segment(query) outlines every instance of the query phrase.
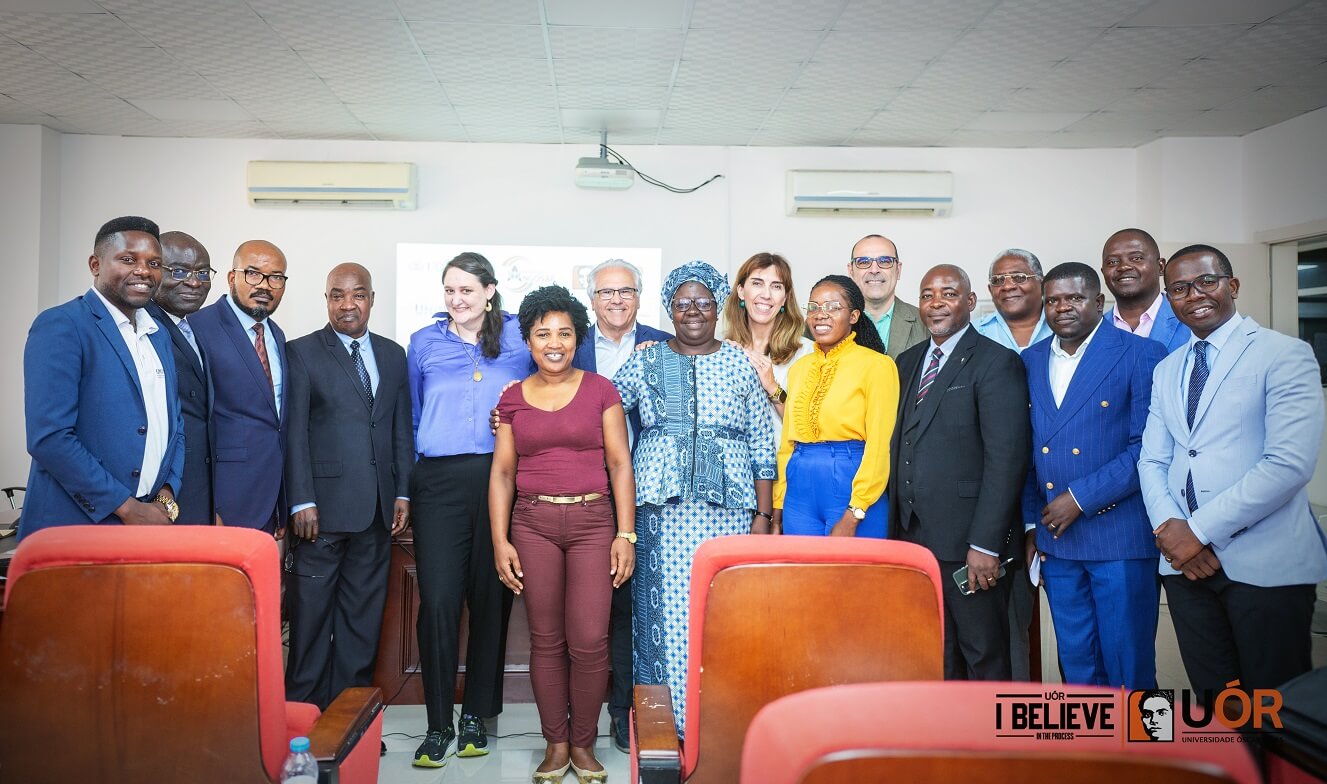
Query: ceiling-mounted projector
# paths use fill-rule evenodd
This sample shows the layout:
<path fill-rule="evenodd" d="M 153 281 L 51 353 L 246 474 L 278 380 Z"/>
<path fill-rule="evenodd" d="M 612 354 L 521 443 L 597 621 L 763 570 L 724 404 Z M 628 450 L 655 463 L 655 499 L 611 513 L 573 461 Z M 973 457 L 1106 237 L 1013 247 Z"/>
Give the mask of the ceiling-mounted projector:
<path fill-rule="evenodd" d="M 635 172 L 630 166 L 608 160 L 606 157 L 581 157 L 578 162 L 575 173 L 575 184 L 579 187 L 593 189 L 612 189 L 619 190 L 631 187 L 634 182 Z"/>

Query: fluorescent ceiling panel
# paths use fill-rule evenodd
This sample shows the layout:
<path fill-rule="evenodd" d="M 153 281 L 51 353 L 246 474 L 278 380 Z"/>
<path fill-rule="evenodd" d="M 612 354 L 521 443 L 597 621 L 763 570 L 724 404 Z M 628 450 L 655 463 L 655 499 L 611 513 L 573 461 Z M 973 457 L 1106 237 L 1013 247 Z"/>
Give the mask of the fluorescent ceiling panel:
<path fill-rule="evenodd" d="M 562 109 L 561 114 L 561 123 L 565 128 L 598 129 L 611 131 L 620 130 L 658 128 L 662 113 L 658 110 L 614 110 L 596 109 L 592 110 L 572 109 Z"/>
<path fill-rule="evenodd" d="M 651 28 L 681 28 L 685 9 L 684 0 L 545 0 L 549 25 L 561 25 L 595 27 Z"/>

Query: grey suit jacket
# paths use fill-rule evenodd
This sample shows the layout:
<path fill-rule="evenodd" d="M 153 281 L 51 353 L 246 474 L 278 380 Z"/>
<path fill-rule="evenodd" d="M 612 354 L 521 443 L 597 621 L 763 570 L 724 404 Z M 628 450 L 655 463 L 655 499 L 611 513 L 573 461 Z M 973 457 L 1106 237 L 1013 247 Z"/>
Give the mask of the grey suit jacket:
<path fill-rule="evenodd" d="M 930 336 L 920 319 L 920 314 L 917 307 L 896 299 L 886 353 L 897 362 L 900 355 L 909 348 L 919 343 L 927 341 Z"/>
<path fill-rule="evenodd" d="M 1323 397 L 1317 363 L 1309 344 L 1260 326 L 1246 316 L 1216 357 L 1197 406 L 1193 429 L 1187 425 L 1187 405 L 1180 392 L 1188 348 L 1179 348 L 1157 365 L 1139 465 L 1140 484 L 1153 528 L 1170 518 L 1190 519 L 1208 538 L 1229 579 L 1259 586 L 1313 584 L 1327 578 L 1327 543 L 1310 508 L 1306 487 L 1315 469 L 1324 422 Z M 1199 508 L 1190 515 L 1185 498 L 1186 478 L 1191 471 Z M 1158 560 L 1162 574 L 1176 573 L 1162 560 Z"/>

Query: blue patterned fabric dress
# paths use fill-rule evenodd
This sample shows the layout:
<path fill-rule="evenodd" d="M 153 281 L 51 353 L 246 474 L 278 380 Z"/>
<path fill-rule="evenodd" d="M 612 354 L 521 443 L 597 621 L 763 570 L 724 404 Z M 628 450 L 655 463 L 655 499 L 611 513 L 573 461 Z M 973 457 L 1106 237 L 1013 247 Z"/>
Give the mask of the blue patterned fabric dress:
<path fill-rule="evenodd" d="M 695 551 L 703 541 L 719 536 L 748 533 L 756 503 L 754 479 L 774 480 L 776 445 L 767 396 L 743 352 L 725 343 L 715 353 L 699 356 L 679 355 L 665 341 L 635 353 L 613 378 L 626 410 L 637 409 L 643 426 L 633 453 L 637 499 L 637 567 L 633 578 L 635 683 L 669 685 L 681 735 L 684 731 L 690 575 Z"/>

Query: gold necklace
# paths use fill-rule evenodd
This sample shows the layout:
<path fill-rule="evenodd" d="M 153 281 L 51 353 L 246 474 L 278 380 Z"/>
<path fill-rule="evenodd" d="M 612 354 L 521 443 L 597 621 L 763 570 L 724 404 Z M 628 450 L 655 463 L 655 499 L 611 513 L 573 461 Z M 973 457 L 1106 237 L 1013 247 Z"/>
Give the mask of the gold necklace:
<path fill-rule="evenodd" d="M 476 344 L 474 352 L 470 351 L 466 342 L 462 339 L 461 343 L 468 357 L 472 362 L 474 369 L 472 376 L 473 382 L 479 382 L 483 379 L 483 375 L 479 368 L 478 353 L 478 348 Z"/>

